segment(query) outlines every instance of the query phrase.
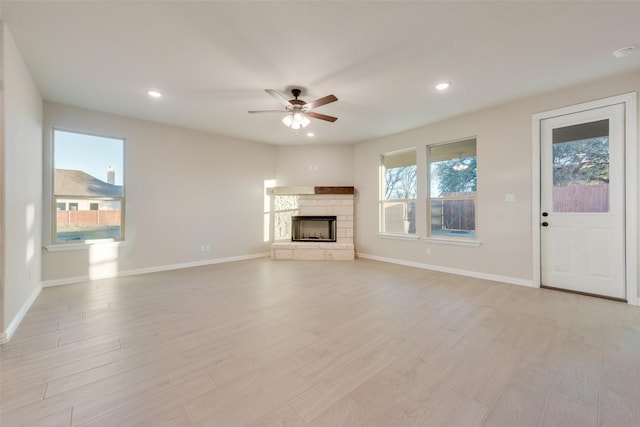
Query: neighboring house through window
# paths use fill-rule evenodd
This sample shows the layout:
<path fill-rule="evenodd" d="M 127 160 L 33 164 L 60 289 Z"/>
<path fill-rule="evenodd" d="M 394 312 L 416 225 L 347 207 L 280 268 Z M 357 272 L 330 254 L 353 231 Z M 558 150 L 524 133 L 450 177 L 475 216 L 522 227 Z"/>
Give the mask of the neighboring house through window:
<path fill-rule="evenodd" d="M 53 133 L 53 202 L 56 208 L 54 218 L 52 218 L 53 240 L 56 243 L 93 241 L 98 240 L 119 241 L 124 239 L 124 149 L 125 141 L 121 138 L 112 138 L 59 130 L 55 129 Z"/>
<path fill-rule="evenodd" d="M 428 170 L 427 228 L 430 237 L 461 238 L 476 238 L 476 195 L 477 189 L 476 144 L 476 138 L 469 138 L 464 140 L 427 146 Z"/>
<path fill-rule="evenodd" d="M 416 201 L 417 195 L 416 180 L 416 149 L 401 151 L 381 155 L 380 176 L 380 232 L 391 234 L 416 234 L 415 223 Z"/>

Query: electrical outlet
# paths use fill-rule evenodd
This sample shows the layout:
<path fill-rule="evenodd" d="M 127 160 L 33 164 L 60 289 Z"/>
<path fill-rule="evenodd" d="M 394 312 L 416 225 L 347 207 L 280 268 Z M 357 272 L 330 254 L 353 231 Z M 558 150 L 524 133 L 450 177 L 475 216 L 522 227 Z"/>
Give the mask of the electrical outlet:
<path fill-rule="evenodd" d="M 209 243 L 208 242 L 205 246 L 205 250 L 206 252 L 210 252 L 211 251 L 211 247 Z"/>
<path fill-rule="evenodd" d="M 431 249 L 429 246 L 426 250 L 426 254 L 429 255 L 431 255 Z"/>
<path fill-rule="evenodd" d="M 206 248 L 207 247 L 203 244 L 201 244 L 200 249 L 201 252 L 205 252 Z"/>

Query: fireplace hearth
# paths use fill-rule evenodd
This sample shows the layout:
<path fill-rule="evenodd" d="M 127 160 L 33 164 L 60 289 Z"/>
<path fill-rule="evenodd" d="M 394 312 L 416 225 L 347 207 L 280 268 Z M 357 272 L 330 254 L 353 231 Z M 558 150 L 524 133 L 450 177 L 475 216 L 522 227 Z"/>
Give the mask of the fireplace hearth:
<path fill-rule="evenodd" d="M 336 242 L 336 216 L 291 216 L 291 240 L 294 242 Z"/>

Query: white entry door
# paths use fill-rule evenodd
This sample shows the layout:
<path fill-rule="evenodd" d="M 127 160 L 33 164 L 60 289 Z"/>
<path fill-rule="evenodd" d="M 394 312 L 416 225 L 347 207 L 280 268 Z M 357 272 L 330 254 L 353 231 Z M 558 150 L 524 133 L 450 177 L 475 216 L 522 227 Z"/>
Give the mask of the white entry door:
<path fill-rule="evenodd" d="M 541 120 L 541 210 L 540 214 L 541 258 L 541 283 L 545 286 L 626 300 L 625 263 L 625 155 L 624 103 Z"/>

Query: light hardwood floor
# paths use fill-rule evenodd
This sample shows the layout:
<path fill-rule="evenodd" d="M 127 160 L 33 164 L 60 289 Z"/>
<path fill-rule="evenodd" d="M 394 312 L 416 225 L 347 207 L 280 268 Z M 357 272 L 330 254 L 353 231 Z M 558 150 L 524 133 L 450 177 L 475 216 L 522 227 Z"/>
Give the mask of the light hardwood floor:
<path fill-rule="evenodd" d="M 1 347 L 1 426 L 38 426 L 350 426 L 635 426 L 640 426 L 640 307 L 554 291 L 528 288 L 366 260 L 351 262 L 275 261 L 260 259 L 44 289 L 10 342 Z"/>

